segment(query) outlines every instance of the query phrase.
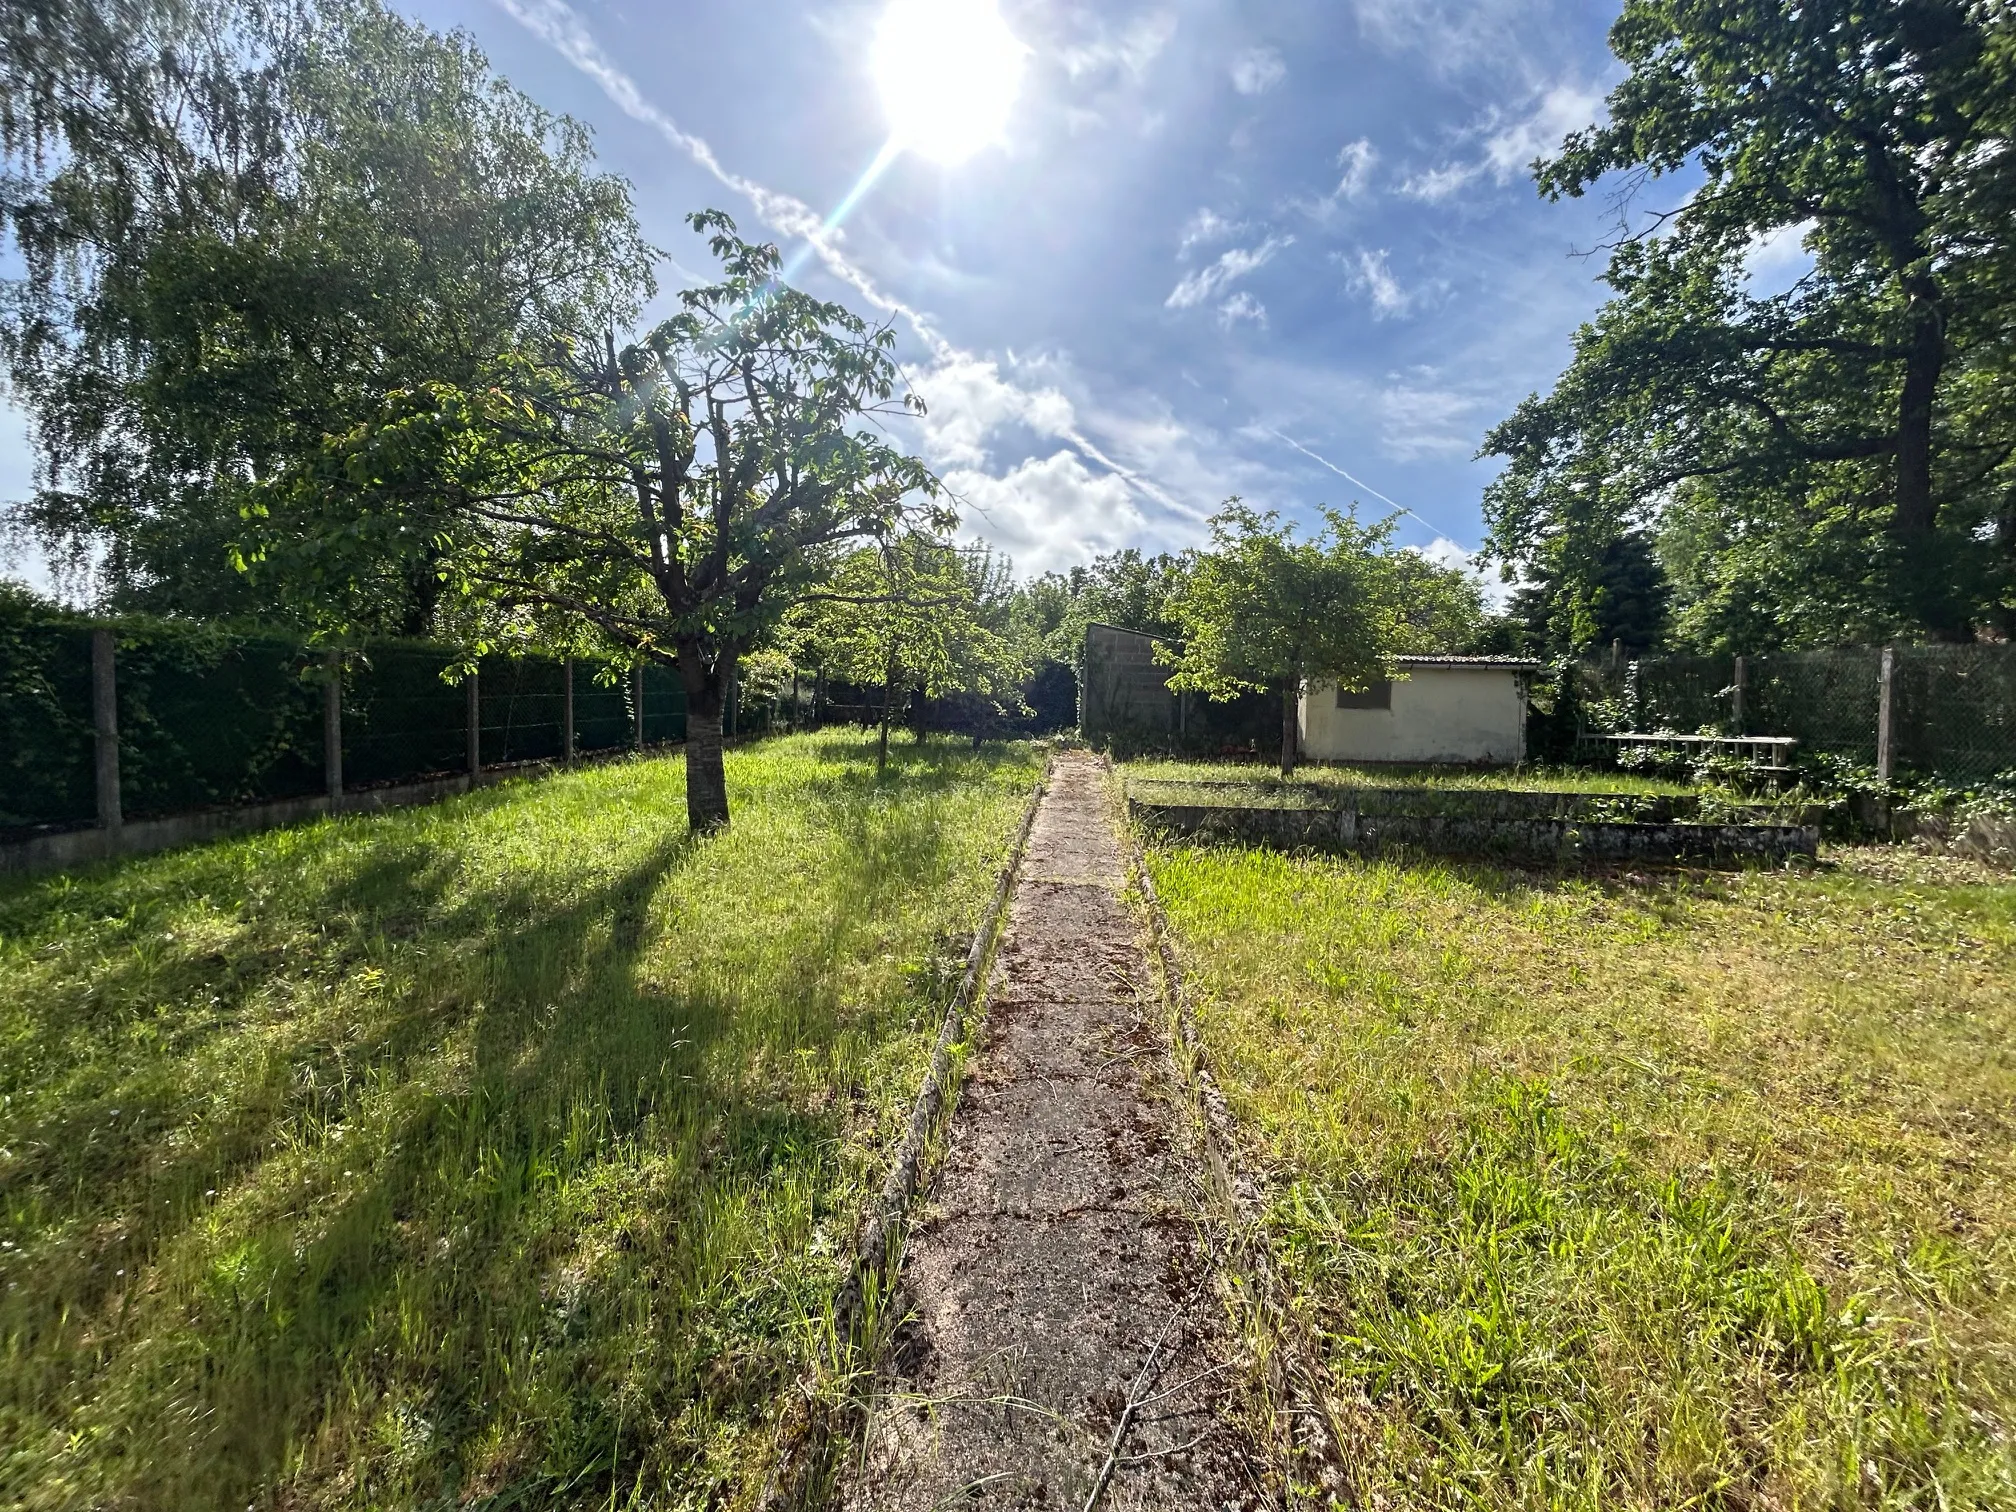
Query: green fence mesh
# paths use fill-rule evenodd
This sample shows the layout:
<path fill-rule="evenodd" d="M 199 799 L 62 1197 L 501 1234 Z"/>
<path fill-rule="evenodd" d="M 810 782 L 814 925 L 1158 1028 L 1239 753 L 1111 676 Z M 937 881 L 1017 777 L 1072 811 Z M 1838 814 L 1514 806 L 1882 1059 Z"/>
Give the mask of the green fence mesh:
<path fill-rule="evenodd" d="M 95 813 L 90 676 L 90 630 L 72 625 L 26 622 L 11 616 L 0 622 L 0 790 L 0 833 L 90 823 Z"/>
<path fill-rule="evenodd" d="M 1802 753 L 1824 753 L 1871 765 L 1877 758 L 1882 652 L 1879 648 L 1853 648 L 1745 657 L 1739 720 L 1735 657 L 1660 657 L 1625 663 L 1602 660 L 1581 667 L 1580 694 L 1593 723 L 1606 728 L 1794 736 Z M 1895 773 L 1975 783 L 2016 769 L 2016 645 L 1918 646 L 1895 647 L 1891 688 L 1892 762 Z"/>
<path fill-rule="evenodd" d="M 327 655 L 293 637 L 151 621 L 120 621 L 114 628 L 122 810 L 132 819 L 324 792 L 324 701 Z M 20 613 L 0 604 L 0 833 L 13 836 L 92 823 L 96 812 L 90 620 Z M 343 778 L 346 789 L 392 784 L 468 770 L 468 694 L 466 684 L 446 680 L 460 656 L 450 648 L 415 642 L 382 642 L 346 651 L 342 679 Z M 480 761 L 488 767 L 564 756 L 567 666 L 555 658 L 482 658 L 477 679 Z M 573 669 L 576 749 L 584 754 L 634 745 L 636 677 L 632 668 L 582 661 Z M 684 739 L 686 702 L 675 672 L 654 666 L 644 676 L 644 735 L 652 745 Z"/>

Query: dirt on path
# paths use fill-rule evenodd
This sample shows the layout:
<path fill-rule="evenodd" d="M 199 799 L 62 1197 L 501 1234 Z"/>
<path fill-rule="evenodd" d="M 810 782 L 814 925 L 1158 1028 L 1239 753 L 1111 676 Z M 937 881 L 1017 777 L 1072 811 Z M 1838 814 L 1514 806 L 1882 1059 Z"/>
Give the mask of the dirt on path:
<path fill-rule="evenodd" d="M 953 1506 L 1071 1509 L 1139 1509 L 1257 1508 L 1263 1504 L 1256 1455 L 1228 1417 L 1233 1355 L 1202 1232 L 1195 1152 L 1136 919 L 1123 900 L 1124 854 L 1098 759 L 1074 752 L 1060 756 L 1036 817 L 997 961 L 983 1040 L 954 1118 L 942 1178 L 909 1233 L 898 1305 L 909 1313 L 869 1417 L 864 1443 L 838 1501 L 852 1512 L 910 1512 Z"/>

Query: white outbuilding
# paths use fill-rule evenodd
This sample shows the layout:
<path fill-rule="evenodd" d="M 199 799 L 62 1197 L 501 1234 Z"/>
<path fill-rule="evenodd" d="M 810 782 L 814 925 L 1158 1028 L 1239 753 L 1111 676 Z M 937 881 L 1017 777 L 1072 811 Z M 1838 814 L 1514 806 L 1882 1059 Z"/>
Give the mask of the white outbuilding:
<path fill-rule="evenodd" d="M 1304 758 L 1348 762 L 1511 764 L 1524 759 L 1528 682 L 1542 663 L 1511 657 L 1412 656 L 1396 658 L 1395 675 L 1354 693 L 1330 684 L 1312 684 L 1301 699 L 1300 744 Z"/>

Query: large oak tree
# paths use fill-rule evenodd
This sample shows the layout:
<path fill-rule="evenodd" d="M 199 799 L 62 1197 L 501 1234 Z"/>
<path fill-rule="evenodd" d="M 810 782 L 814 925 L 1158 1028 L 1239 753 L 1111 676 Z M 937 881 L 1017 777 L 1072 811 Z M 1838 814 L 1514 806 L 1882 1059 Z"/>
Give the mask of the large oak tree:
<path fill-rule="evenodd" d="M 1637 525 L 1675 526 L 1686 539 L 1681 619 L 1700 639 L 1716 638 L 1715 596 L 1746 601 L 1750 631 L 1789 644 L 1909 631 L 1960 639 L 2009 612 L 2016 555 L 2016 392 L 2010 356 L 2016 325 L 2009 214 L 2016 208 L 2008 9 L 1959 1 L 1628 0 L 1610 42 L 1630 72 L 1609 96 L 1607 122 L 1576 134 L 1535 170 L 1542 192 L 1558 198 L 1610 185 L 1622 211 L 1606 277 L 1616 296 L 1577 337 L 1574 362 L 1550 395 L 1532 397 L 1489 435 L 1484 450 L 1510 462 L 1485 501 L 1493 552 L 1571 585 L 1594 576 L 1610 543 Z M 1761 241 L 1799 237 L 1813 266 L 1789 291 L 1759 294 L 1746 274 Z M 1698 173 L 1700 186 L 1670 211 L 1643 210 L 1650 179 Z"/>

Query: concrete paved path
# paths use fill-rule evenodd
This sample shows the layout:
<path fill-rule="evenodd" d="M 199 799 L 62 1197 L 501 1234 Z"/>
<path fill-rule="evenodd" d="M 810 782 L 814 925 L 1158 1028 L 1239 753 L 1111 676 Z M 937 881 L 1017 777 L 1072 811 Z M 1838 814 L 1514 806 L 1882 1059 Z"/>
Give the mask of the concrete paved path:
<path fill-rule="evenodd" d="M 960 1100 L 938 1189 L 918 1210 L 908 1243 L 899 1304 L 911 1311 L 839 1502 L 859 1512 L 952 1506 L 1085 1509 L 1142 1509 L 1257 1508 L 1259 1476 L 1249 1445 L 1227 1419 L 1231 1348 L 1200 1232 L 1192 1142 L 1137 921 L 1123 899 L 1124 854 L 1098 760 L 1076 752 L 1059 758 L 1035 822 L 996 967 L 984 1041 Z"/>

